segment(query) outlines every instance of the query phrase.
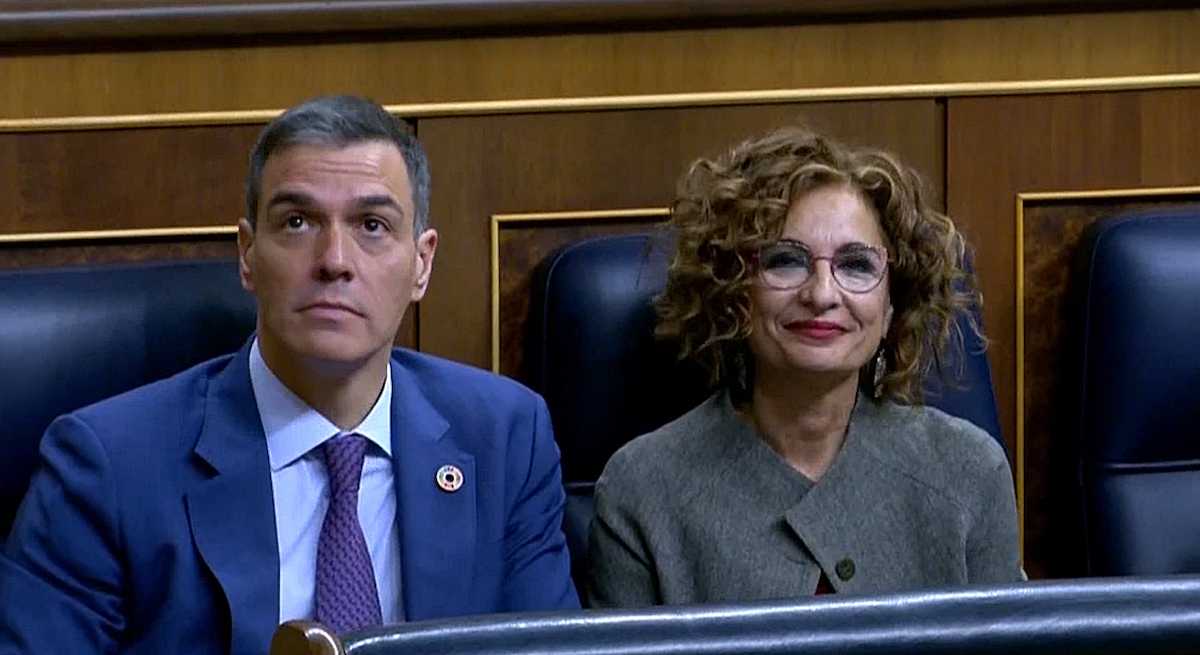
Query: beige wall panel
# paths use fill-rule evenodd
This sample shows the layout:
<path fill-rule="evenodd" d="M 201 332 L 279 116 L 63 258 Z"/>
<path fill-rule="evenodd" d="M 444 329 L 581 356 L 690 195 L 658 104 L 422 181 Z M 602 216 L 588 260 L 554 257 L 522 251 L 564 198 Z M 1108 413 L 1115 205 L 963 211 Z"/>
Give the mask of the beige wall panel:
<path fill-rule="evenodd" d="M 490 366 L 490 217 L 495 214 L 622 209 L 668 206 L 677 179 L 691 160 L 802 116 L 811 123 L 846 140 L 878 144 L 893 149 L 929 175 L 933 192 L 940 197 L 943 165 L 943 112 L 936 100 L 917 100 L 599 112 L 428 119 L 419 121 L 418 131 L 430 154 L 433 172 L 432 220 L 442 235 L 430 292 L 421 305 L 420 349 L 486 368 Z"/>
<path fill-rule="evenodd" d="M 35 54 L 18 46 L 0 53 L 0 118 L 12 118 L 280 108 L 312 95 L 335 92 L 360 92 L 388 104 L 498 99 L 1028 79 L 1094 77 L 1196 72 L 1200 63 L 1200 9 L 939 20 L 907 20 L 748 28 L 342 43 L 292 41 L 276 45 L 57 54 Z"/>

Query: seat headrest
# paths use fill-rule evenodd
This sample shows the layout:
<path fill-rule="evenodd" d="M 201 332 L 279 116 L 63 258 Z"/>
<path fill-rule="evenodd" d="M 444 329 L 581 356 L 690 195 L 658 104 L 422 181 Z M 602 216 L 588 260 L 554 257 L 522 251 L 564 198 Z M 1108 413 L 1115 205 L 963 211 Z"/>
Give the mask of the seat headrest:
<path fill-rule="evenodd" d="M 656 429 L 701 401 L 707 393 L 703 373 L 687 363 L 677 363 L 673 347 L 654 338 L 655 313 L 650 301 L 665 285 L 667 264 L 673 245 L 659 235 L 641 234 L 585 240 L 565 247 L 544 261 L 535 275 L 528 358 L 530 384 L 546 398 L 562 454 L 564 478 L 567 482 L 596 480 L 612 452 L 634 436 Z"/>
<path fill-rule="evenodd" d="M 106 265 L 53 269 L 25 269 L 0 272 L 0 356 L 5 371 L 0 381 L 0 438 L 0 535 L 6 535 L 15 511 L 37 462 L 37 447 L 43 432 L 55 417 L 119 393 L 168 376 L 211 357 L 238 349 L 255 327 L 255 299 L 241 288 L 234 260 L 208 261 Z"/>
<path fill-rule="evenodd" d="M 1187 208 L 1155 211 L 1094 222 L 1080 251 L 1082 315 L 1081 437 L 1087 442 L 1086 457 L 1093 462 L 1132 464 L 1200 461 L 1200 391 L 1200 264 L 1200 205 Z"/>

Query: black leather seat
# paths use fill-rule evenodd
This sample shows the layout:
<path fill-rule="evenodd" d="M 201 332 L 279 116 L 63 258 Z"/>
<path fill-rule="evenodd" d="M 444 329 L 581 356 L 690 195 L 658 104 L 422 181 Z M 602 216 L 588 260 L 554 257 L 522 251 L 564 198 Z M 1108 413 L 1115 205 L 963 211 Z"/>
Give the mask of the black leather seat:
<path fill-rule="evenodd" d="M 702 401 L 707 394 L 702 370 L 676 362 L 674 348 L 653 338 L 655 317 L 650 300 L 663 289 L 673 245 L 667 233 L 594 238 L 567 245 L 543 262 L 534 281 L 527 358 L 529 383 L 546 398 L 562 455 L 568 498 L 564 527 L 571 550 L 575 580 L 580 584 L 586 571 L 587 534 L 592 514 L 592 486 L 610 456 L 629 439 L 663 425 Z M 977 337 L 964 327 L 966 359 L 947 362 L 950 371 L 962 367 L 961 389 L 932 378 L 926 382 L 927 403 L 980 425 L 1003 445 L 988 363 Z"/>
<path fill-rule="evenodd" d="M 1092 225 L 1080 249 L 1076 270 L 1078 344 L 1078 445 L 1081 465 L 1089 570 L 1096 575 L 1200 573 L 1200 206 L 1105 219 Z"/>
<path fill-rule="evenodd" d="M 499 655 L 503 653 L 538 653 L 544 655 L 750 655 L 938 655 L 1021 653 L 1025 655 L 1159 655 L 1196 652 L 1200 639 L 1200 577 L 1073 580 L 974 587 L 955 590 L 852 597 L 814 597 L 791 601 L 769 601 L 730 605 L 657 607 L 640 610 L 513 614 L 400 624 L 347 635 L 341 640 L 317 626 L 282 626 L 276 634 L 271 655 L 309 655 L 316 653 L 368 655 L 435 652 L 450 655 Z"/>
<path fill-rule="evenodd" d="M 5 536 L 37 463 L 37 446 L 46 427 L 56 416 L 177 372 L 206 359 L 238 349 L 255 327 L 254 297 L 241 289 L 234 260 L 107 265 L 54 269 L 25 269 L 0 272 L 0 378 L 0 532 Z"/>

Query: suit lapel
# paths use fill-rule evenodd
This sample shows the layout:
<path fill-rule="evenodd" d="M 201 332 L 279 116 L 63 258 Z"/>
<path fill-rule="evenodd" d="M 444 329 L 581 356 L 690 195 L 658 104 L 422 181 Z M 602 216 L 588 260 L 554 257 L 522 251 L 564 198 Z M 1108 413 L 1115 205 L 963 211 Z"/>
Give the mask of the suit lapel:
<path fill-rule="evenodd" d="M 193 537 L 203 559 L 218 581 L 229 607 L 231 616 L 231 652 L 265 652 L 279 617 L 279 563 L 268 452 L 249 377 L 248 344 L 238 352 L 228 366 L 211 380 L 205 400 L 204 424 L 194 452 L 215 470 L 215 476 L 191 489 L 186 500 Z"/>
<path fill-rule="evenodd" d="M 475 563 L 473 554 L 476 536 L 476 503 L 477 483 L 474 456 L 458 448 L 449 433 L 449 423 L 420 391 L 419 381 L 411 372 L 393 359 L 392 442 L 397 490 L 398 518 L 401 546 L 402 590 L 406 619 L 417 620 L 463 613 L 464 599 L 470 598 Z M 457 491 L 445 492 L 438 485 L 434 476 L 439 468 L 447 464 L 459 467 L 465 481 Z"/>

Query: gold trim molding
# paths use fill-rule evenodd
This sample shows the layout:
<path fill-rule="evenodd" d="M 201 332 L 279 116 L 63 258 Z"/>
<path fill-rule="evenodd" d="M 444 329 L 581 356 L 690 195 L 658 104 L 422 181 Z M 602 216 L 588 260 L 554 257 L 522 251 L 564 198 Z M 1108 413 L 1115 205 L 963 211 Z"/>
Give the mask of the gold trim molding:
<path fill-rule="evenodd" d="M 156 240 L 178 238 L 189 238 L 221 236 L 235 236 L 237 232 L 236 226 L 228 225 L 213 226 L 99 230 L 69 231 L 57 232 L 0 234 L 0 246 L 23 245 L 45 245 L 80 242 L 103 242 L 123 240 Z"/>
<path fill-rule="evenodd" d="M 623 220 L 645 220 L 649 222 L 670 217 L 670 211 L 667 207 L 644 208 L 501 214 L 495 214 L 490 217 L 490 252 L 491 302 L 491 370 L 499 374 L 500 360 L 500 266 L 499 241 L 501 228 L 544 223 L 569 221 L 580 222 L 613 222 Z"/>
<path fill-rule="evenodd" d="M 1016 434 L 1017 496 L 1021 553 L 1024 553 L 1025 515 L 1025 377 L 1024 244 L 1024 212 L 1026 202 L 1077 200 L 1162 198 L 1200 196 L 1200 186 L 1187 186 L 1073 191 L 1019 192 L 1016 196 L 1016 257 L 1015 302 L 1016 324 L 1016 404 L 1015 408 Z"/>
<path fill-rule="evenodd" d="M 901 99 L 1112 91 L 1200 87 L 1200 73 L 1113 77 L 890 85 L 656 94 L 402 104 L 385 106 L 391 113 L 408 118 L 432 118 L 439 117 L 683 107 L 696 107 L 878 99 Z M 281 113 L 282 109 L 255 110 L 14 119 L 0 120 L 0 133 L 252 124 L 265 123 Z"/>

